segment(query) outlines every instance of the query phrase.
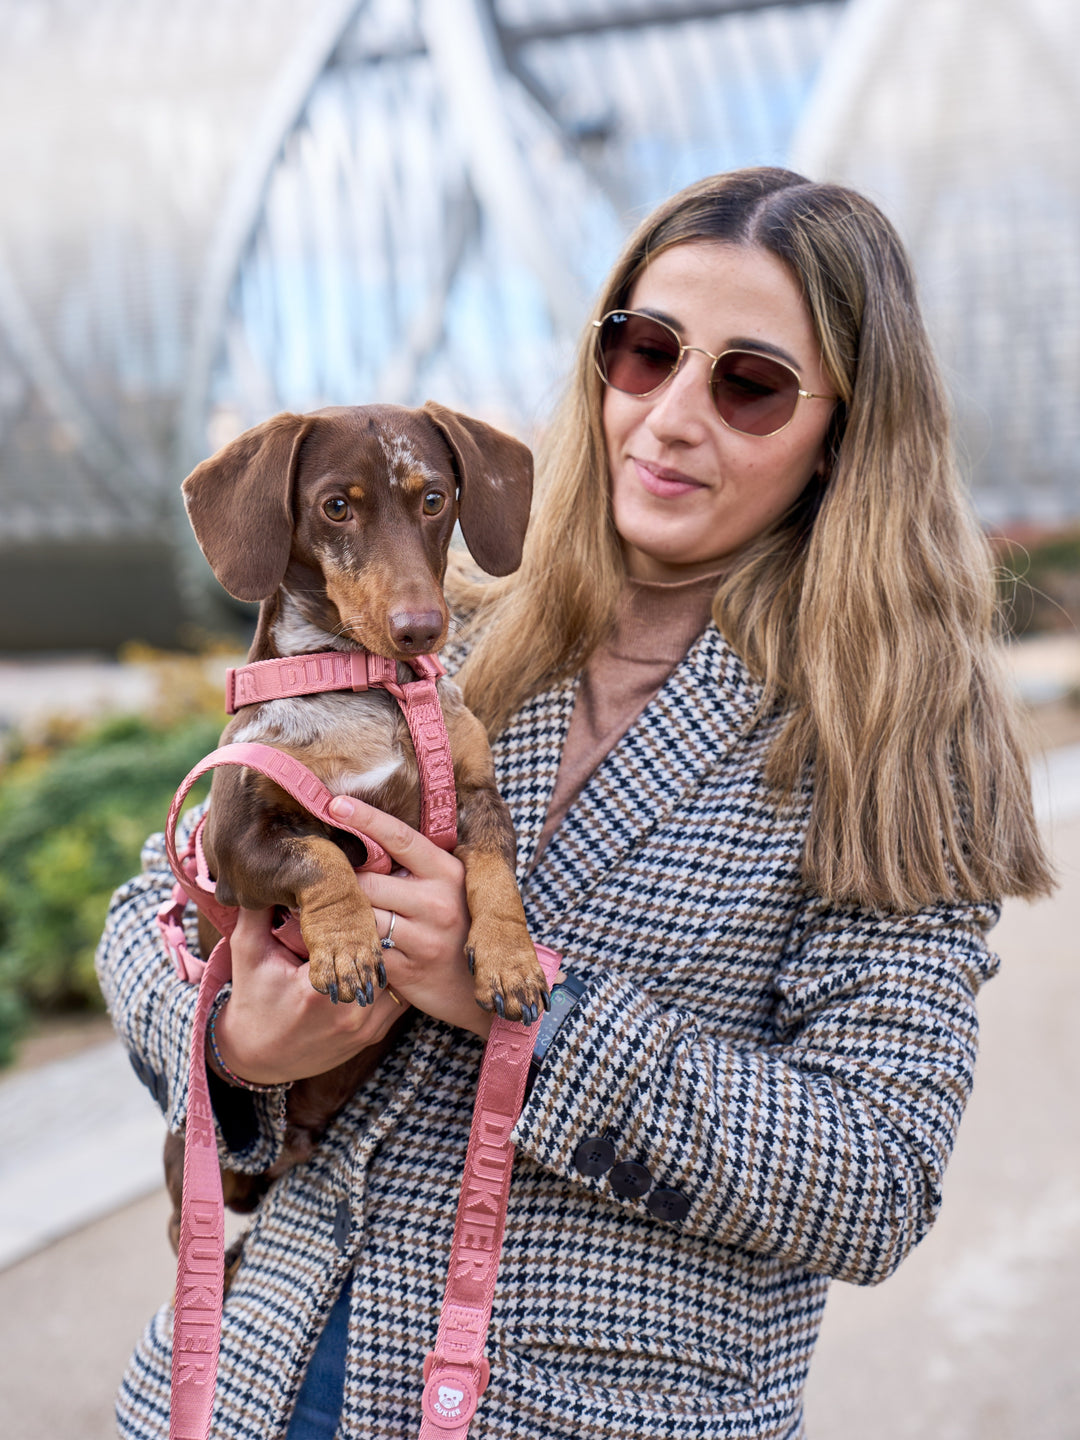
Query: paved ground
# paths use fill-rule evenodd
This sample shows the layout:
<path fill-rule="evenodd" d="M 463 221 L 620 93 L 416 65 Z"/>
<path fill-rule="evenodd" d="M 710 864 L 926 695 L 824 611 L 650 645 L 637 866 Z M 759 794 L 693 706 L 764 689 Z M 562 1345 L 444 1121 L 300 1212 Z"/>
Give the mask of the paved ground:
<path fill-rule="evenodd" d="M 807 1398 L 811 1440 L 1080 1440 L 1080 1062 L 1073 1033 L 1080 997 L 1080 745 L 1057 752 L 1037 781 L 1037 796 L 1059 867 L 1061 886 L 1054 899 L 1034 906 L 1010 904 L 994 937 L 1004 968 L 982 997 L 983 1034 L 976 1088 L 948 1178 L 944 1208 L 934 1232 L 891 1281 L 873 1291 L 835 1285 Z M 172 1259 L 165 1237 L 166 1200 L 156 1181 L 161 1122 L 112 1042 L 6 1078 L 0 1085 L 0 1432 L 4 1440 L 102 1440 L 112 1435 L 111 1404 L 119 1374 L 146 1318 L 172 1291 Z M 75 1184 L 57 1183 L 57 1172 L 76 1175 Z"/>

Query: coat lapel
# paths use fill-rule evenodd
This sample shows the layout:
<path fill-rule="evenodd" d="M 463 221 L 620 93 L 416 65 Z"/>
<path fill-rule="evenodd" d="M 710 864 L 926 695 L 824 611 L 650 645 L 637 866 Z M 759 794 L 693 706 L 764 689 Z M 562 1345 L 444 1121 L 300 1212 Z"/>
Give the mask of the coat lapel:
<path fill-rule="evenodd" d="M 534 900 L 545 910 L 547 900 L 560 912 L 579 902 L 604 874 L 623 863 L 623 856 L 649 834 L 721 765 L 737 740 L 750 728 L 761 693 L 742 662 L 713 625 L 709 626 L 626 734 L 595 771 L 541 857 L 530 886 Z M 541 812 L 526 855 L 530 853 L 545 817 Z M 573 694 L 560 733 L 565 738 Z"/>
<path fill-rule="evenodd" d="M 546 817 L 572 712 L 576 690 L 575 678 L 536 696 L 524 706 L 493 746 L 498 786 L 512 813 L 517 837 L 517 880 L 522 884 Z"/>

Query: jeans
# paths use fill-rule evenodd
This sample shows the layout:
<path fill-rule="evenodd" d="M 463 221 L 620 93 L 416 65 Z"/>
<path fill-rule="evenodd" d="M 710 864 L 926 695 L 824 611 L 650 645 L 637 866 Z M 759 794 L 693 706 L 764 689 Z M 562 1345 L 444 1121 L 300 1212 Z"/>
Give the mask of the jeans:
<path fill-rule="evenodd" d="M 343 1399 L 351 1275 L 346 1280 L 329 1316 L 324 1330 L 310 1361 L 287 1433 L 286 1440 L 332 1440 L 338 1426 Z"/>

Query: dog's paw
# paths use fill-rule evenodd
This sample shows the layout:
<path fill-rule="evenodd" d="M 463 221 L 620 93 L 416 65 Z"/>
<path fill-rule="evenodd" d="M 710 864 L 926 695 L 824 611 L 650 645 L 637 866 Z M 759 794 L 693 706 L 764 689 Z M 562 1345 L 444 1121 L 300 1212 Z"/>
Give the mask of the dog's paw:
<path fill-rule="evenodd" d="M 336 1004 L 356 1002 L 363 1006 L 373 1002 L 376 989 L 386 984 L 382 949 L 371 910 L 358 912 L 350 908 L 345 915 L 333 916 L 323 912 L 315 919 L 301 917 L 301 927 L 309 955 L 309 976 L 312 986 Z"/>
<path fill-rule="evenodd" d="M 534 949 L 523 924 L 486 919 L 475 921 L 470 931 L 466 953 L 474 977 L 476 1002 L 484 1009 L 504 1018 L 530 1025 L 550 1006 L 549 990 Z"/>

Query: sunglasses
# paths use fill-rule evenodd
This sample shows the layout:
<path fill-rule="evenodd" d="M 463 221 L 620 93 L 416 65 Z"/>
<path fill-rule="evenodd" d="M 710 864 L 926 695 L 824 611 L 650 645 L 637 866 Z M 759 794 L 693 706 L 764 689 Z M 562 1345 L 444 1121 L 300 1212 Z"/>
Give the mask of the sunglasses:
<path fill-rule="evenodd" d="M 716 356 L 696 346 L 683 345 L 677 332 L 665 323 L 640 312 L 616 309 L 593 323 L 596 333 L 592 359 L 603 382 L 612 388 L 641 398 L 653 394 L 676 374 L 687 350 L 703 354 L 712 361 L 708 388 L 721 423 L 737 433 L 761 437 L 776 435 L 792 421 L 799 399 L 837 399 L 833 396 L 816 394 L 801 389 L 799 373 L 785 363 L 752 350 L 730 349 Z"/>

